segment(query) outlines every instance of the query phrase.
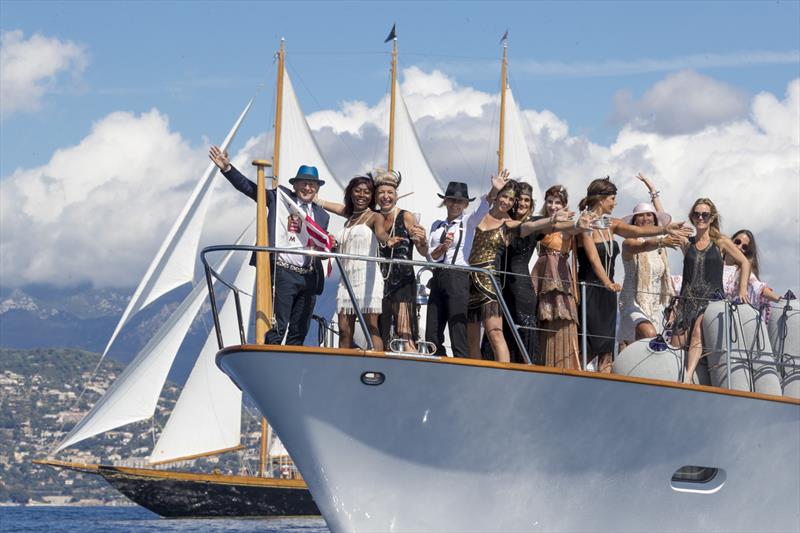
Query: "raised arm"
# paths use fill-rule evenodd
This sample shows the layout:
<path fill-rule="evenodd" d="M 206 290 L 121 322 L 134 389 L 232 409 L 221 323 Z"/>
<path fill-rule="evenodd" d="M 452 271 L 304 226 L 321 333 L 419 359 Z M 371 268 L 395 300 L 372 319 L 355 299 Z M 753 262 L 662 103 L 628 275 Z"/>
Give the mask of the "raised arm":
<path fill-rule="evenodd" d="M 580 238 L 588 259 L 593 270 L 596 275 L 601 281 L 606 289 L 616 292 L 621 292 L 621 285 L 617 283 L 612 282 L 606 273 L 603 267 L 592 236 L 594 232 L 588 232 L 581 235 L 577 238 Z"/>
<path fill-rule="evenodd" d="M 662 204 L 660 198 L 660 192 L 652 184 L 647 177 L 640 173 L 635 177 L 638 179 L 647 187 L 651 201 L 657 212 L 665 212 Z"/>
<path fill-rule="evenodd" d="M 749 303 L 748 288 L 751 267 L 749 261 L 739 249 L 728 237 L 723 236 L 718 240 L 718 244 L 723 254 L 730 255 L 739 268 L 740 279 L 739 280 L 739 299 L 745 303 Z"/>
<path fill-rule="evenodd" d="M 222 151 L 216 146 L 211 146 L 209 150 L 209 157 L 222 173 L 225 178 L 238 190 L 256 202 L 257 196 L 257 184 L 244 176 L 240 171 L 230 164 L 230 160 L 227 151 Z"/>

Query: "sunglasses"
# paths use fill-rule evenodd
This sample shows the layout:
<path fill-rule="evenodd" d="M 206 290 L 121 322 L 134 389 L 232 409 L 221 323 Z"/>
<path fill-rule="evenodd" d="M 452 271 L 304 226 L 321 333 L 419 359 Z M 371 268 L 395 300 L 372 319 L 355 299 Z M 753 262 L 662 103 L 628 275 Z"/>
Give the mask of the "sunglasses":
<path fill-rule="evenodd" d="M 712 216 L 713 215 L 709 212 L 700 212 L 694 211 L 692 214 L 693 218 L 694 218 L 698 220 L 709 221 Z"/>
<path fill-rule="evenodd" d="M 741 240 L 741 239 L 737 238 L 733 240 L 734 244 L 739 247 L 742 252 L 746 255 L 748 255 L 750 251 L 750 249 L 749 244 L 745 243 Z"/>

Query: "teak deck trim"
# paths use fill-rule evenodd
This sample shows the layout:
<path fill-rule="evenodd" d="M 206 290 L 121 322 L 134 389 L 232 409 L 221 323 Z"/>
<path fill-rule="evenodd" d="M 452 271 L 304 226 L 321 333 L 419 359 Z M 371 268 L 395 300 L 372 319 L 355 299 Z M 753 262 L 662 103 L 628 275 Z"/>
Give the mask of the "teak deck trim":
<path fill-rule="evenodd" d="M 344 349 L 320 347 L 276 345 L 237 345 L 224 348 L 218 352 L 218 357 L 239 352 L 268 352 L 291 353 L 306 355 L 329 355 L 371 358 L 389 358 L 394 360 L 479 367 L 516 371 L 565 375 L 582 378 L 606 380 L 679 389 L 690 390 L 707 393 L 784 403 L 800 406 L 800 399 L 769 395 L 761 393 L 727 389 L 704 385 L 678 383 L 650 378 L 644 378 L 592 372 L 514 363 L 503 363 L 476 359 L 449 357 L 432 358 L 431 356 L 419 357 L 356 349 Z"/>
<path fill-rule="evenodd" d="M 299 479 L 265 478 L 246 476 L 164 470 L 97 464 L 88 464 L 56 460 L 32 460 L 34 464 L 65 468 L 102 475 L 109 472 L 138 477 L 175 480 L 180 481 L 209 482 L 219 484 L 257 486 L 296 489 L 307 489 L 305 482 Z"/>

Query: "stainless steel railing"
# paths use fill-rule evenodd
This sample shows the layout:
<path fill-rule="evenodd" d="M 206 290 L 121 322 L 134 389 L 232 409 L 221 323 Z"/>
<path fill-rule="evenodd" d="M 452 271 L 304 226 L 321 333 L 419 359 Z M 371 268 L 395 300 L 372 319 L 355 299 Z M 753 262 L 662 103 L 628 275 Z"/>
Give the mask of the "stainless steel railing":
<path fill-rule="evenodd" d="M 315 258 L 334 260 L 349 297 L 353 303 L 355 313 L 366 342 L 368 351 L 375 349 L 370 334 L 349 279 L 342 264 L 341 260 L 353 260 L 384 264 L 407 265 L 421 268 L 455 270 L 483 274 L 487 275 L 498 298 L 498 303 L 504 318 L 511 326 L 512 336 L 523 359 L 527 364 L 531 364 L 531 360 L 508 307 L 502 296 L 502 287 L 491 270 L 476 267 L 412 260 L 394 259 L 300 249 L 289 249 L 274 247 L 262 247 L 246 245 L 218 245 L 204 248 L 200 255 L 208 287 L 212 312 L 218 345 L 221 350 L 224 346 L 216 295 L 213 282 L 215 278 L 232 291 L 235 299 L 241 344 L 247 343 L 244 334 L 244 321 L 241 314 L 240 289 L 227 282 L 210 264 L 207 257 L 208 254 L 227 251 L 262 252 L 300 255 Z"/>
<path fill-rule="evenodd" d="M 531 357 L 519 331 L 529 329 L 549 332 L 548 328 L 518 325 L 503 297 L 503 284 L 498 281 L 498 276 L 524 276 L 525 274 L 489 270 L 481 268 L 423 261 L 392 259 L 310 250 L 286 249 L 275 247 L 261 247 L 242 245 L 221 245 L 207 247 L 200 253 L 209 290 L 211 306 L 218 345 L 223 349 L 224 343 L 219 318 L 216 292 L 213 283 L 215 279 L 230 289 L 235 300 L 240 344 L 246 343 L 240 298 L 241 289 L 228 282 L 209 264 L 207 255 L 225 251 L 287 253 L 332 260 L 336 263 L 343 284 L 353 305 L 367 348 L 372 351 L 374 346 L 356 296 L 342 263 L 343 259 L 385 264 L 409 265 L 417 268 L 417 283 L 419 284 L 419 274 L 425 270 L 444 269 L 486 274 L 498 298 L 498 302 L 505 321 L 509 324 L 511 334 L 522 358 L 526 363 L 531 364 Z M 613 336 L 593 335 L 587 331 L 587 287 L 597 284 L 578 282 L 581 294 L 580 319 L 581 366 L 586 369 L 588 362 L 588 339 L 592 337 L 613 339 L 613 353 L 616 358 L 619 350 L 620 299 L 621 293 L 616 293 L 616 327 Z M 733 348 L 732 332 L 735 325 L 730 321 L 735 302 L 726 299 L 722 322 L 727 384 L 731 385 L 731 369 L 734 364 L 743 363 L 752 364 L 752 354 L 745 350 Z M 771 355 L 775 362 L 759 360 L 759 364 L 769 363 L 779 369 L 795 369 L 800 368 L 793 358 L 771 350 L 758 352 L 762 355 Z M 324 334 L 324 344 L 332 344 L 335 330 L 326 323 Z M 786 304 L 770 305 L 777 310 Z M 686 347 L 670 347 L 674 350 L 682 350 Z M 420 356 L 431 356 L 420 351 Z M 561 280 L 566 283 L 572 280 Z"/>

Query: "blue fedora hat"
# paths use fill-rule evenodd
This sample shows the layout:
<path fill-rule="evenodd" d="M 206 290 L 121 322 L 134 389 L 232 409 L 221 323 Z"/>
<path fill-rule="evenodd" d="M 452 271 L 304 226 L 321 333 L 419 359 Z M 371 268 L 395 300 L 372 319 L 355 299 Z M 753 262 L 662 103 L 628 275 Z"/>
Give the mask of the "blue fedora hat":
<path fill-rule="evenodd" d="M 313 166 L 301 165 L 298 170 L 296 176 L 288 180 L 291 185 L 298 180 L 302 180 L 313 181 L 319 183 L 319 185 L 323 185 L 325 181 L 320 179 L 317 168 Z"/>

